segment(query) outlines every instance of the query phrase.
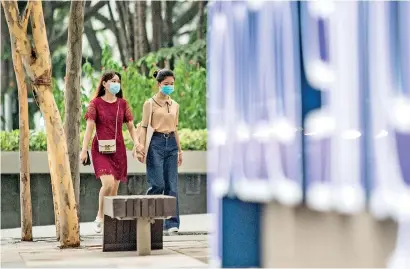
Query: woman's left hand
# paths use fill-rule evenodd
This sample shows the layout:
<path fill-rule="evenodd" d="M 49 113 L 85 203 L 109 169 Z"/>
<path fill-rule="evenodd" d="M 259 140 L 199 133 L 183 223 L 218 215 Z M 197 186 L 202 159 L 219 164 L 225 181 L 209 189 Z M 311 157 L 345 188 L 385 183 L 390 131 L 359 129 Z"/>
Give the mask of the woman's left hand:
<path fill-rule="evenodd" d="M 181 166 L 182 162 L 183 158 L 182 160 L 182 152 L 178 152 L 178 166 Z"/>

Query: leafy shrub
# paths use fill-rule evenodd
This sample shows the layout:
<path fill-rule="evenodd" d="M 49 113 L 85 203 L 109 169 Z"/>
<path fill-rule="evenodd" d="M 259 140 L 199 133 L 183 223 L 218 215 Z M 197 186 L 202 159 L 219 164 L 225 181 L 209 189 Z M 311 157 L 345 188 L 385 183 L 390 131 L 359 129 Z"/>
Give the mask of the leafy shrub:
<path fill-rule="evenodd" d="M 190 59 L 198 63 L 200 66 L 205 67 L 206 65 L 206 40 L 202 39 L 201 39 L 189 44 L 175 46 L 170 48 L 162 48 L 155 52 L 152 52 L 139 59 L 137 64 L 140 65 L 152 66 L 152 64 L 156 64 L 160 62 L 167 61 L 174 59 L 179 59 L 181 58 Z"/>
<path fill-rule="evenodd" d="M 198 130 L 182 129 L 178 131 L 180 137 L 182 150 L 199 150 L 201 151 L 206 150 L 207 142 L 207 130 Z M 19 130 L 15 130 L 10 132 L 2 131 L 0 133 L 0 141 L 1 151 L 19 151 Z M 31 131 L 29 145 L 30 151 L 47 151 L 47 141 L 46 134 L 42 132 Z M 133 146 L 133 143 L 127 130 L 124 133 L 124 137 L 127 149 L 131 150 Z M 80 143 L 82 143 L 83 135 L 84 135 L 82 131 L 80 138 Z"/>

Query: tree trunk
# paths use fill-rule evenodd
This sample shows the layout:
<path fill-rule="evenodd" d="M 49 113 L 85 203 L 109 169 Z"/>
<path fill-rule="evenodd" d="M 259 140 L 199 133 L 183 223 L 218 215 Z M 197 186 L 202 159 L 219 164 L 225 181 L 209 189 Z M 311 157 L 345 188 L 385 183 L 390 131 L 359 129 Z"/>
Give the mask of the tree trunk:
<path fill-rule="evenodd" d="M 136 30 L 136 44 L 138 51 L 138 55 L 139 55 L 138 59 L 142 57 L 148 53 L 149 51 L 149 45 L 146 27 L 146 5 L 147 7 L 146 1 L 136 1 L 135 4 L 136 12 L 135 10 L 135 15 L 137 19 Z M 147 74 L 149 69 L 144 65 L 142 65 L 141 70 L 142 74 Z"/>
<path fill-rule="evenodd" d="M 120 18 L 119 18 L 121 25 L 120 29 L 119 29 L 121 34 L 123 38 L 126 49 L 126 57 L 129 58 L 132 54 L 132 48 L 130 43 L 129 36 L 127 32 L 127 24 L 126 15 L 122 4 L 124 3 L 121 1 L 116 1 L 117 9 L 118 13 Z"/>
<path fill-rule="evenodd" d="M 197 39 L 199 40 L 204 38 L 203 33 L 205 17 L 205 2 L 203 1 L 198 1 L 199 9 L 199 19 L 197 31 Z"/>
<path fill-rule="evenodd" d="M 28 106 L 28 96 L 23 67 L 21 60 L 17 55 L 13 56 L 16 75 L 18 87 L 19 109 L 19 133 L 20 163 L 20 197 L 21 219 L 21 237 L 22 241 L 32 241 L 32 205 L 31 200 L 30 179 L 29 156 L 29 129 Z M 12 51 L 16 51 L 14 47 Z"/>
<path fill-rule="evenodd" d="M 2 17 L 2 37 L 4 37 L 6 42 L 10 39 L 11 50 L 14 66 L 14 70 L 16 77 L 18 91 L 19 109 L 19 138 L 20 160 L 20 193 L 21 227 L 21 241 L 32 241 L 33 238 L 32 233 L 32 209 L 30 185 L 29 154 L 29 131 L 28 108 L 28 99 L 27 86 L 25 79 L 24 69 L 18 48 L 18 41 L 10 31 L 9 36 L 4 32 L 6 27 Z M 3 80 L 6 79 L 6 83 L 9 83 L 9 79 L 8 74 L 2 74 Z M 9 70 L 1 70 L 5 72 Z"/>
<path fill-rule="evenodd" d="M 147 18 L 146 11 L 147 13 L 147 1 L 143 1 L 138 1 L 141 2 L 141 7 L 140 11 L 141 17 L 141 29 L 143 37 L 144 42 L 142 47 L 140 48 L 142 49 L 141 54 L 143 56 L 149 52 L 150 50 L 151 52 L 151 47 L 149 42 L 148 37 L 146 26 Z"/>
<path fill-rule="evenodd" d="M 152 48 L 151 46 L 152 51 L 157 51 L 158 49 L 162 47 L 162 37 L 163 33 L 162 28 L 163 24 L 162 15 L 161 1 L 151 1 L 151 5 L 152 25 L 152 31 L 153 35 L 152 42 Z"/>
<path fill-rule="evenodd" d="M 138 46 L 140 50 L 139 54 L 142 57 L 150 51 L 150 49 L 147 32 L 146 27 L 146 22 L 147 20 L 146 15 L 146 11 L 147 5 L 146 1 L 137 1 L 138 7 L 138 40 L 140 43 L 139 42 Z"/>
<path fill-rule="evenodd" d="M 135 53 L 134 34 L 134 23 L 133 25 L 134 17 L 135 17 L 130 8 L 130 2 L 126 1 L 124 1 L 124 11 L 126 15 L 126 20 L 128 32 L 127 30 L 127 39 L 129 40 L 130 48 L 130 57 L 134 57 Z"/>
<path fill-rule="evenodd" d="M 89 44 L 91 48 L 93 57 L 93 66 L 95 70 L 99 70 L 101 69 L 102 59 L 102 49 L 100 45 L 99 41 L 97 37 L 97 33 L 94 29 L 92 25 L 91 21 L 86 21 L 85 24 L 84 32 L 87 38 Z"/>
<path fill-rule="evenodd" d="M 133 30 L 134 48 L 134 54 L 133 56 L 136 61 L 141 57 L 140 55 L 140 51 L 139 44 L 142 44 L 142 41 L 139 40 L 140 37 L 138 33 L 139 29 L 138 30 L 139 26 L 139 4 L 137 0 L 135 3 L 134 1 L 134 7 L 133 26 Z"/>
<path fill-rule="evenodd" d="M 176 3 L 176 1 L 166 1 L 164 28 L 165 42 L 164 42 L 166 47 L 173 47 L 174 43 L 173 42 L 173 36 L 174 38 L 173 31 L 173 10 Z M 164 68 L 171 69 L 175 68 L 174 67 L 174 57 L 172 57 L 168 60 L 164 60 Z"/>
<path fill-rule="evenodd" d="M 71 176 L 70 164 L 67 149 L 66 137 L 59 112 L 52 93 L 51 76 L 51 61 L 50 52 L 48 44 L 41 1 L 29 1 L 24 14 L 20 17 L 17 5 L 17 1 L 2 1 L 11 36 L 16 39 L 16 48 L 21 56 L 26 73 L 30 79 L 42 113 L 46 122 L 47 140 L 48 144 L 50 171 L 53 175 L 51 177 L 54 185 L 53 190 L 58 193 L 59 203 L 60 229 L 60 243 L 61 247 L 77 247 L 80 243 L 79 237 L 78 220 L 76 209 L 76 205 Z M 28 38 L 27 31 L 28 20 L 29 16 L 31 19 L 33 39 L 31 44 Z"/>
<path fill-rule="evenodd" d="M 84 0 L 79 0 L 77 1 L 72 1 L 71 4 L 68 28 L 68 34 L 66 68 L 65 103 L 65 113 L 64 128 L 67 138 L 68 153 L 69 157 L 72 180 L 74 187 L 75 199 L 77 206 L 77 216 L 80 217 L 80 173 L 79 169 L 80 135 L 81 100 L 81 76 L 82 54 L 82 39 L 84 28 L 84 10 L 85 4 Z"/>
<path fill-rule="evenodd" d="M 32 209 L 30 185 L 29 154 L 29 131 L 28 108 L 28 98 L 27 87 L 25 79 L 24 69 L 21 58 L 17 49 L 18 45 L 16 44 L 17 40 L 11 35 L 11 47 L 15 73 L 16 77 L 18 91 L 19 111 L 19 138 L 20 160 L 20 193 L 21 227 L 21 241 L 32 241 Z"/>
<path fill-rule="evenodd" d="M 52 142 L 50 141 L 48 137 L 47 138 L 47 147 L 48 161 L 49 165 L 51 182 L 53 198 L 53 204 L 55 220 L 56 236 L 56 240 L 60 242 L 60 234 L 61 236 L 60 229 L 60 214 L 59 210 L 60 206 L 60 201 L 59 192 L 56 188 L 55 186 L 58 181 L 56 177 L 56 175 L 52 170 L 53 167 L 51 163 L 52 156 L 51 151 L 49 146 Z"/>
<path fill-rule="evenodd" d="M 1 94 L 3 98 L 4 93 L 8 90 L 12 77 L 9 75 L 11 74 L 10 69 L 12 69 L 11 64 L 11 58 L 9 52 L 11 51 L 10 44 L 11 44 L 10 39 L 10 34 L 7 28 L 7 23 L 5 19 L 5 16 L 1 16 L 1 78 L 2 76 L 1 83 Z"/>
<path fill-rule="evenodd" d="M 198 14 L 198 6 L 197 1 L 191 1 L 191 5 L 190 8 L 181 15 L 174 21 L 173 26 L 173 32 L 175 36 L 181 28 L 185 25 L 192 22 L 192 21 Z M 202 4 L 206 5 L 207 3 L 207 1 L 203 1 L 204 3 Z"/>
<path fill-rule="evenodd" d="M 166 3 L 165 18 L 165 22 L 164 27 L 165 31 L 166 45 L 168 47 L 172 47 L 173 45 L 173 9 L 176 3 L 176 1 L 167 1 Z"/>
<path fill-rule="evenodd" d="M 108 3 L 108 7 L 112 25 L 115 30 L 114 34 L 115 34 L 117 41 L 118 46 L 122 63 L 125 65 L 127 64 L 126 56 L 125 52 L 124 47 L 125 46 L 123 42 L 124 42 L 121 38 L 120 32 L 117 26 L 112 10 L 110 3 Z"/>

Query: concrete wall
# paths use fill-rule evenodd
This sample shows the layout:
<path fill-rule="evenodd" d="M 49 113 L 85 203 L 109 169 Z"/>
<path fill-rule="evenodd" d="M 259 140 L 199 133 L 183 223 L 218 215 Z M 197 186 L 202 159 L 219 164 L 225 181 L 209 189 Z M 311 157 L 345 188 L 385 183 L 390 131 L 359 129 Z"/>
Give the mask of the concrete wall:
<path fill-rule="evenodd" d="M 185 151 L 183 163 L 179 169 L 179 173 L 204 174 L 207 172 L 206 155 L 206 151 Z M 1 174 L 19 174 L 19 154 L 16 152 L 1 152 Z M 48 161 L 46 152 L 30 152 L 30 174 L 45 174 L 49 173 Z M 128 170 L 128 174 L 146 174 L 145 166 L 132 158 L 131 152 L 127 152 Z M 80 166 L 80 172 L 82 173 L 89 174 L 94 173 L 93 165 L 89 166 Z"/>
<path fill-rule="evenodd" d="M 206 152 L 185 152 L 184 157 L 184 164 L 180 167 L 179 184 L 180 214 L 195 214 L 206 213 Z M 54 217 L 50 178 L 49 174 L 47 156 L 46 152 L 30 152 L 31 179 L 31 189 L 33 217 L 33 226 L 54 224 Z M 19 170 L 19 158 L 18 153 L 10 152 L 1 152 L 1 229 L 20 227 Z M 98 194 L 101 184 L 92 173 L 93 167 L 82 167 L 81 172 L 80 201 L 80 217 L 82 222 L 94 221 L 98 206 Z M 145 194 L 147 187 L 145 176 L 145 167 L 131 158 L 130 154 L 128 154 L 128 183 L 120 183 L 119 194 Z"/>

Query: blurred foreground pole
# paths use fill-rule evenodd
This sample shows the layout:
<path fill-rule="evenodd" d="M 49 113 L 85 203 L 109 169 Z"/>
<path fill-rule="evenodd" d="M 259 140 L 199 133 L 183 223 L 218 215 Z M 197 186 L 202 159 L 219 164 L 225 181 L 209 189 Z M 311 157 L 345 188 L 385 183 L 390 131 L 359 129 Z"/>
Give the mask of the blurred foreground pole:
<path fill-rule="evenodd" d="M 393 56 L 393 65 L 395 77 L 393 91 L 394 100 L 393 103 L 397 107 L 393 107 L 393 121 L 396 131 L 396 140 L 398 161 L 401 172 L 400 184 L 401 190 L 397 191 L 399 199 L 397 199 L 398 219 L 398 230 L 395 249 L 390 258 L 388 265 L 388 269 L 393 269 L 410 268 L 410 171 L 409 161 L 410 127 L 410 36 L 409 32 L 410 22 L 410 2 L 391 2 L 389 11 L 390 17 L 389 21 L 393 26 L 394 34 L 389 36 L 394 46 L 391 46 L 391 52 Z"/>
<path fill-rule="evenodd" d="M 263 204 L 276 200 L 284 204 L 293 206 L 299 204 L 302 198 L 301 118 L 300 97 L 299 52 L 297 4 L 287 1 L 278 3 L 270 2 L 256 2 L 216 1 L 209 6 L 208 21 L 208 128 L 209 132 L 208 149 L 208 212 L 215 214 L 212 231 L 211 246 L 211 262 L 212 266 L 231 267 L 262 267 L 261 236 L 261 211 Z"/>
<path fill-rule="evenodd" d="M 209 7 L 208 20 L 208 87 L 208 128 L 209 132 L 208 153 L 208 202 L 209 212 L 213 213 L 215 217 L 213 224 L 211 242 L 211 265 L 217 267 L 260 267 L 259 250 L 259 218 L 258 205 L 242 202 L 234 197 L 231 184 L 232 174 L 231 174 L 233 143 L 232 135 L 234 131 L 234 115 L 235 85 L 240 85 L 243 81 L 234 81 L 237 79 L 234 74 L 235 59 L 233 55 L 232 22 L 232 2 L 218 2 L 214 1 Z M 228 198 L 228 194 L 233 194 L 232 198 Z"/>

